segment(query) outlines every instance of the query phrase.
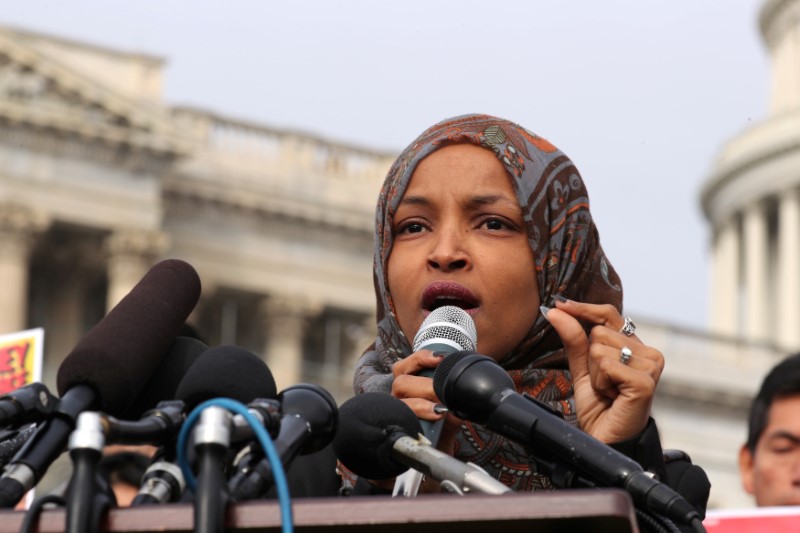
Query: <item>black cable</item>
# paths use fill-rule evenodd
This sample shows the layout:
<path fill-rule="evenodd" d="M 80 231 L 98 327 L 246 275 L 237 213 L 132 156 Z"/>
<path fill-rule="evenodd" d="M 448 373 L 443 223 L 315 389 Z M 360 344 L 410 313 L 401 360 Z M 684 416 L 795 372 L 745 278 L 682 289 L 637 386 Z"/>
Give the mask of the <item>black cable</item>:
<path fill-rule="evenodd" d="M 635 508 L 636 517 L 640 527 L 644 531 L 648 531 L 654 533 L 681 533 L 680 529 L 668 518 L 662 515 L 637 508 Z"/>
<path fill-rule="evenodd" d="M 694 518 L 689 524 L 692 529 L 698 533 L 707 533 L 701 519 L 698 517 L 699 518 Z"/>
<path fill-rule="evenodd" d="M 20 530 L 20 533 L 34 533 L 38 528 L 35 527 L 39 516 L 44 508 L 45 505 L 49 503 L 54 503 L 62 507 L 66 506 L 66 501 L 64 497 L 54 494 L 42 496 L 34 500 L 30 507 L 25 514 Z"/>

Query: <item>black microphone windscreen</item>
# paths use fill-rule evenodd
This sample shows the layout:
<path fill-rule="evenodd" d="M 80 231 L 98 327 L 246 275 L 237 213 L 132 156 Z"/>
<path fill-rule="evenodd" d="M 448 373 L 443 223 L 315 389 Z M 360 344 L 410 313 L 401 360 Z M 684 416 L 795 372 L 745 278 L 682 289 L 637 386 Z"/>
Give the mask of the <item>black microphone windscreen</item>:
<path fill-rule="evenodd" d="M 385 393 L 370 392 L 358 395 L 344 402 L 339 410 L 339 427 L 334 438 L 333 445 L 335 453 L 344 466 L 356 474 L 368 479 L 386 479 L 394 477 L 409 469 L 407 466 L 395 460 L 392 451 L 395 436 L 407 435 L 415 437 L 423 431 L 414 413 L 405 403 Z"/>
<path fill-rule="evenodd" d="M 175 397 L 185 402 L 190 409 L 207 400 L 220 397 L 229 398 L 244 403 L 248 403 L 258 398 L 276 398 L 277 388 L 273 377 L 267 365 L 253 353 L 241 347 L 226 345 L 211 348 L 201 354 L 190 368 L 178 386 Z"/>
<path fill-rule="evenodd" d="M 475 353 L 468 351 L 462 351 L 451 354 L 443 359 L 436 368 L 433 375 L 433 387 L 436 395 L 441 401 L 445 396 L 444 386 L 452 369 L 464 358 Z"/>
<path fill-rule="evenodd" d="M 189 369 L 208 348 L 206 344 L 195 338 L 191 337 L 177 336 L 173 342 L 167 354 L 155 370 L 150 380 L 132 404 L 120 418 L 131 420 L 140 418 L 142 414 L 156 406 L 161 401 L 175 399 L 178 386 L 185 376 Z"/>
<path fill-rule="evenodd" d="M 183 261 L 173 259 L 163 261 L 153 266 L 137 285 L 80 341 L 59 367 L 57 378 L 58 393 L 62 396 L 71 388 L 82 383 L 91 386 L 99 396 L 101 410 L 116 416 L 124 412 L 143 389 L 198 301 L 201 288 L 198 274 L 192 266 Z"/>

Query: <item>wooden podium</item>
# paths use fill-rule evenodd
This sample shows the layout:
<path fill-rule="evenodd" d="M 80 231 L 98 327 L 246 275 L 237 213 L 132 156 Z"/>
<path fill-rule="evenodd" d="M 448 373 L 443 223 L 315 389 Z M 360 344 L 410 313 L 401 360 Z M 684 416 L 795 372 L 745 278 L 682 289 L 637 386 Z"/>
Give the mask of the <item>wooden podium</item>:
<path fill-rule="evenodd" d="M 461 533 L 526 532 L 585 532 L 638 533 L 632 502 L 625 491 L 614 489 L 576 490 L 530 494 L 516 493 L 498 496 L 472 495 L 461 497 L 453 495 L 427 495 L 414 498 L 362 497 L 315 499 L 299 499 L 292 501 L 295 531 L 313 533 L 352 532 L 375 533 L 442 533 L 446 531 Z M 193 533 L 193 509 L 191 504 L 171 504 L 110 510 L 101 527 L 101 531 L 120 532 L 147 532 L 164 531 L 178 533 Z M 276 501 L 260 501 L 231 505 L 228 511 L 226 532 L 279 533 L 281 522 L 280 510 Z M 40 533 L 64 532 L 66 512 L 63 508 L 44 511 L 38 521 Z M 18 533 L 25 511 L 0 511 L 0 533 Z"/>

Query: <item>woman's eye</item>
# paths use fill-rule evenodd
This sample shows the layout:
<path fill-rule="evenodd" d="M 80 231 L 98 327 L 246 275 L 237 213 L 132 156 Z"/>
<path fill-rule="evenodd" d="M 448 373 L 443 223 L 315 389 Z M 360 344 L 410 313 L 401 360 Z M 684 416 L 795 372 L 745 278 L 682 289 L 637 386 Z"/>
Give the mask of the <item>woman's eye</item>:
<path fill-rule="evenodd" d="M 424 231 L 424 226 L 419 223 L 410 223 L 404 225 L 400 227 L 399 233 L 419 233 Z"/>
<path fill-rule="evenodd" d="M 508 226 L 504 222 L 498 219 L 489 219 L 484 222 L 487 229 L 492 230 L 501 230 L 506 228 Z"/>

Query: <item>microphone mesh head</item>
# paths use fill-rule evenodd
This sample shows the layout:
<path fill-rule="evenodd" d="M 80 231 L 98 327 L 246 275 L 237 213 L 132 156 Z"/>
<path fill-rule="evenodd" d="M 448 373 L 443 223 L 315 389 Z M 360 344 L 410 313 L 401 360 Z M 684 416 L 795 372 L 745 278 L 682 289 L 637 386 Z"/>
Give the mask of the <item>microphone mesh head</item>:
<path fill-rule="evenodd" d="M 446 339 L 459 345 L 461 350 L 476 351 L 477 336 L 474 321 L 463 309 L 455 306 L 443 306 L 432 311 L 424 320 L 414 339 L 412 350 L 416 351 L 434 339 Z"/>

